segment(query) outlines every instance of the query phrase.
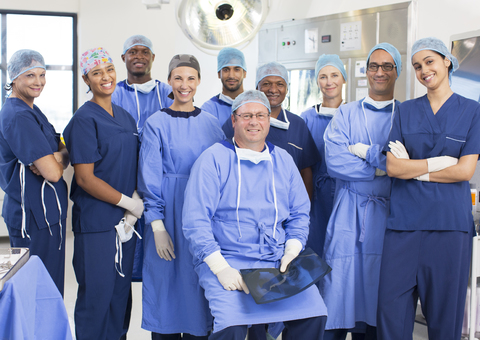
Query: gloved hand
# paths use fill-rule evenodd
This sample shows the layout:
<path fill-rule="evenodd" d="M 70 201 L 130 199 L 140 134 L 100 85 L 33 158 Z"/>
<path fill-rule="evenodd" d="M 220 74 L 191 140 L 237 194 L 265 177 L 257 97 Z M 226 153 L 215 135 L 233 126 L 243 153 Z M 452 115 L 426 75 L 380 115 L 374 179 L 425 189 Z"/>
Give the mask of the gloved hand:
<path fill-rule="evenodd" d="M 225 290 L 243 290 L 247 294 L 249 294 L 249 290 L 239 272 L 239 271 L 231 267 L 220 252 L 219 250 L 206 257 L 204 261 L 209 267 L 212 272 L 216 275 L 218 280 Z"/>
<path fill-rule="evenodd" d="M 224 288 L 226 290 L 236 290 L 243 291 L 247 294 L 249 294 L 249 291 L 239 271 L 229 266 L 222 270 L 216 275 L 220 283 Z"/>
<path fill-rule="evenodd" d="M 458 163 L 458 159 L 454 157 L 448 156 L 441 156 L 437 157 L 427 158 L 428 168 L 428 172 L 436 172 L 444 169 L 457 164 Z"/>
<path fill-rule="evenodd" d="M 162 220 L 155 220 L 151 223 L 154 236 L 155 246 L 158 254 L 160 258 L 170 261 L 176 258 L 174 252 L 174 246 L 170 236 L 165 228 Z"/>
<path fill-rule="evenodd" d="M 123 194 L 122 195 L 120 200 L 116 205 L 129 211 L 137 218 L 141 218 L 144 208 L 142 199 L 140 197 L 136 191 L 135 190 L 131 198 Z"/>
<path fill-rule="evenodd" d="M 137 220 L 137 219 L 131 212 L 127 210 L 124 215 L 125 221 L 126 226 L 125 227 L 126 232 L 128 232 L 131 230 L 129 229 L 134 229 L 135 224 Z"/>
<path fill-rule="evenodd" d="M 366 159 L 368 149 L 370 148 L 370 145 L 368 145 L 361 143 L 356 143 L 356 144 L 348 146 L 348 150 L 354 155 L 355 155 L 360 158 L 365 159 Z"/>
<path fill-rule="evenodd" d="M 410 159 L 409 155 L 404 146 L 401 142 L 397 140 L 396 142 L 391 142 L 391 140 L 389 144 L 390 152 L 398 159 Z"/>
<path fill-rule="evenodd" d="M 382 176 L 386 176 L 387 174 L 386 172 L 378 168 L 376 168 L 375 172 L 375 176 L 379 176 L 378 177 Z"/>
<path fill-rule="evenodd" d="M 421 181 L 425 181 L 429 182 L 429 173 L 425 173 L 427 174 L 424 174 L 414 178 L 416 180 Z"/>
<path fill-rule="evenodd" d="M 300 241 L 296 239 L 290 239 L 286 241 L 284 255 L 281 259 L 280 270 L 281 273 L 284 273 L 286 271 L 287 267 L 293 259 L 297 257 L 303 247 Z"/>

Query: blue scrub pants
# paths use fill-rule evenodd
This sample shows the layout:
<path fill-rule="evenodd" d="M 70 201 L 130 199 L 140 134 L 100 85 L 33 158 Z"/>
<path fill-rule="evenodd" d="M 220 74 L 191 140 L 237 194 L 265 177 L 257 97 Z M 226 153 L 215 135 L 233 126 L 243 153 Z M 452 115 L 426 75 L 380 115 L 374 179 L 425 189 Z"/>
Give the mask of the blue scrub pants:
<path fill-rule="evenodd" d="M 187 333 L 183 333 L 183 337 L 181 333 L 173 334 L 166 334 L 154 333 L 153 331 L 151 336 L 152 340 L 203 340 L 208 340 L 208 336 L 195 336 Z"/>
<path fill-rule="evenodd" d="M 130 287 L 136 238 L 135 234 L 130 241 L 122 244 L 123 256 L 122 266 L 125 277 L 121 277 L 115 269 L 116 237 L 116 232 L 113 227 L 111 231 L 94 233 L 75 233 L 73 264 L 78 285 L 78 291 L 74 315 L 77 340 L 87 340 L 99 339 L 118 340 L 122 334 L 126 308 Z"/>
<path fill-rule="evenodd" d="M 469 272 L 472 243 L 472 232 L 468 233 L 456 231 L 404 231 L 386 230 L 381 267 L 377 319 L 377 330 L 378 338 L 382 340 L 395 340 L 412 339 L 417 302 L 420 298 L 423 313 L 426 319 L 429 339 L 456 340 L 461 339 L 461 334 Z"/>
<path fill-rule="evenodd" d="M 32 215 L 29 221 L 27 230 L 30 238 L 22 238 L 21 231 L 7 226 L 9 237 L 11 247 L 20 247 L 29 248 L 30 254 L 39 256 L 62 296 L 64 292 L 65 264 L 65 249 L 66 227 L 66 219 L 62 220 L 62 237 L 60 237 L 60 231 L 59 224 L 51 225 L 52 236 L 48 228 L 39 229 Z M 61 248 L 59 251 L 60 241 L 61 243 Z"/>
<path fill-rule="evenodd" d="M 366 328 L 365 332 L 355 332 L 355 329 L 334 329 L 325 331 L 324 340 L 345 340 L 348 332 L 351 332 L 351 340 L 377 340 L 377 328 L 366 324 Z"/>
<path fill-rule="evenodd" d="M 288 321 L 284 321 L 285 328 L 282 334 L 282 340 L 296 340 L 300 339 L 317 340 L 324 340 L 324 331 L 327 317 L 325 316 L 303 319 Z M 248 326 L 246 324 L 242 326 L 232 326 L 211 334 L 208 340 L 245 340 L 247 333 Z"/>

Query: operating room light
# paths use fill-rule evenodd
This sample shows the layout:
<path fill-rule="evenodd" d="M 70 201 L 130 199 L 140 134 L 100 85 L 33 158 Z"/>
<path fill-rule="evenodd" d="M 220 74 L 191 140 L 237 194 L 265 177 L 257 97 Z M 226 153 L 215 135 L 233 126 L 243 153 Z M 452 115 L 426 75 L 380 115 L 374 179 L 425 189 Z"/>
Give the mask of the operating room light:
<path fill-rule="evenodd" d="M 214 50 L 219 50 L 225 47 L 239 47 L 244 46 L 251 41 L 260 28 L 268 13 L 268 0 L 181 0 L 177 2 L 176 12 L 177 20 L 183 32 L 195 45 L 201 49 Z"/>

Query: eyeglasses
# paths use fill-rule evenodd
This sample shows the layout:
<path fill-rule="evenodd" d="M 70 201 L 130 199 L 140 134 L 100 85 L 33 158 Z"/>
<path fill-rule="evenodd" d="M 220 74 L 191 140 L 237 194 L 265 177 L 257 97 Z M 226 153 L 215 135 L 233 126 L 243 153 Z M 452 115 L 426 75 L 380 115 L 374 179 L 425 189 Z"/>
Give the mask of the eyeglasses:
<path fill-rule="evenodd" d="M 250 121 L 254 116 L 259 121 L 263 121 L 267 119 L 268 116 L 270 116 L 270 113 L 259 113 L 255 114 L 249 113 L 243 113 L 241 114 L 235 114 L 235 115 L 240 117 L 244 120 L 246 121 Z"/>
<path fill-rule="evenodd" d="M 374 63 L 369 63 L 367 67 L 367 70 L 373 72 L 377 72 L 380 66 L 384 72 L 388 72 L 393 70 L 397 66 L 390 63 L 381 64 L 381 65 Z"/>

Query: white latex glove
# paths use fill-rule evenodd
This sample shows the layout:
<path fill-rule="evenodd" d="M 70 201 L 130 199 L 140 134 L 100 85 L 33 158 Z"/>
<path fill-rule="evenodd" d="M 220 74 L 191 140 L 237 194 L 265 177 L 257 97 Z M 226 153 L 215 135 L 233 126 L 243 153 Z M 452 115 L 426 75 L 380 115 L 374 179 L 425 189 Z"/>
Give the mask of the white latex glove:
<path fill-rule="evenodd" d="M 429 173 L 425 173 L 427 174 L 424 174 L 414 178 L 415 179 L 419 181 L 425 181 L 429 182 Z"/>
<path fill-rule="evenodd" d="M 454 157 L 446 156 L 441 156 L 437 157 L 427 158 L 428 168 L 428 172 L 436 172 L 444 169 L 457 164 L 458 163 L 458 159 Z"/>
<path fill-rule="evenodd" d="M 396 142 L 391 142 L 391 140 L 389 144 L 390 152 L 398 159 L 410 159 L 409 155 L 404 146 L 401 142 L 397 140 Z"/>
<path fill-rule="evenodd" d="M 125 217 L 125 221 L 127 225 L 133 228 L 135 227 L 135 223 L 137 223 L 137 219 L 129 210 L 125 211 L 125 215 L 122 216 Z M 128 227 L 125 227 L 125 231 L 127 228 Z"/>
<path fill-rule="evenodd" d="M 140 218 L 142 215 L 144 208 L 142 199 L 139 196 L 135 190 L 131 198 L 123 194 L 122 195 L 120 200 L 116 205 L 127 210 L 131 212 L 135 217 Z"/>
<path fill-rule="evenodd" d="M 229 266 L 221 271 L 216 275 L 220 283 L 224 288 L 226 290 L 232 290 L 230 291 L 236 290 L 243 291 L 247 294 L 249 294 L 249 291 L 239 271 L 236 269 Z"/>
<path fill-rule="evenodd" d="M 382 176 L 386 176 L 387 174 L 386 172 L 378 168 L 376 168 L 375 172 L 375 176 L 379 176 L 378 177 Z"/>
<path fill-rule="evenodd" d="M 215 251 L 215 252 L 206 257 L 204 261 L 208 265 L 212 272 L 216 275 L 218 280 L 225 290 L 243 290 L 247 294 L 249 294 L 249 291 L 239 271 L 231 267 L 220 252 L 221 251 Z"/>
<path fill-rule="evenodd" d="M 300 241 L 296 239 L 290 239 L 286 241 L 285 247 L 284 256 L 282 257 L 280 267 L 280 272 L 283 273 L 286 271 L 287 267 L 293 259 L 297 257 L 303 247 Z"/>
<path fill-rule="evenodd" d="M 361 143 L 356 143 L 356 144 L 348 146 L 348 150 L 354 155 L 355 155 L 360 158 L 365 159 L 366 159 L 368 149 L 370 148 L 370 145 L 368 145 Z"/>
<path fill-rule="evenodd" d="M 154 236 L 155 246 L 158 254 L 160 258 L 170 261 L 176 258 L 174 252 L 174 246 L 170 236 L 166 230 L 164 224 L 162 220 L 155 220 L 151 223 Z"/>

